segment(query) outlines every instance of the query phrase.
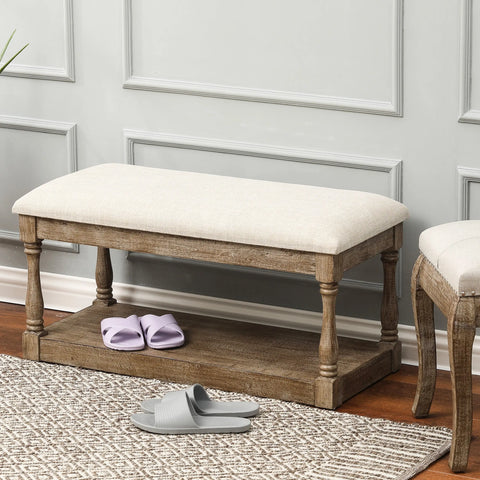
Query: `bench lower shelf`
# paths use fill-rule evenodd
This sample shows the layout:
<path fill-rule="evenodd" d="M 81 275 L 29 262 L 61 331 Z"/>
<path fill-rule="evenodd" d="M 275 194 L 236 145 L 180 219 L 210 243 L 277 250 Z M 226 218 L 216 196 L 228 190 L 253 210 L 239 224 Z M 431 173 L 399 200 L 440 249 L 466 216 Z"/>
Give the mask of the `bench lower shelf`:
<path fill-rule="evenodd" d="M 96 304 L 69 316 L 47 328 L 47 335 L 40 337 L 40 360 L 50 362 L 122 374 L 167 380 L 182 383 L 200 383 L 205 386 L 314 405 L 325 408 L 335 408 L 354 395 L 390 373 L 400 364 L 400 342 L 379 343 L 339 337 L 339 375 L 334 379 L 319 377 L 319 365 L 318 354 L 319 334 L 288 329 L 161 310 L 124 304 L 105 306 Z M 115 351 L 104 347 L 100 333 L 100 321 L 104 318 L 114 316 L 125 317 L 134 313 L 138 315 L 172 313 L 184 331 L 186 340 L 185 345 L 179 348 L 167 350 L 147 349 L 135 352 Z"/>

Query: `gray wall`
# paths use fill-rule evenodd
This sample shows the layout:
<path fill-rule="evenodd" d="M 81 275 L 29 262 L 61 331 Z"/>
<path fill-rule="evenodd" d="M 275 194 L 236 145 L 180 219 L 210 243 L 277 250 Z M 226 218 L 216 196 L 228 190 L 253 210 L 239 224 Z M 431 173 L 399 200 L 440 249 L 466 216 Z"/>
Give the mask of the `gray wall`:
<path fill-rule="evenodd" d="M 11 51 L 29 41 L 30 45 L 0 82 L 0 266 L 25 268 L 16 219 L 9 211 L 14 200 L 36 185 L 69 172 L 107 161 L 371 191 L 402 200 L 412 213 L 405 226 L 404 245 L 399 275 L 401 323 L 412 324 L 408 277 L 418 252 L 418 234 L 427 227 L 461 218 L 480 218 L 480 0 L 246 0 L 239 2 L 220 0 L 80 0 L 1 0 L 0 32 L 5 41 L 14 26 L 18 30 Z M 309 310 L 322 310 L 316 282 L 307 277 L 114 252 L 115 281 Z M 382 274 L 378 259 L 348 273 L 338 303 L 338 314 L 378 320 Z M 42 271 L 93 278 L 95 251 L 90 247 L 47 243 L 42 258 Z"/>

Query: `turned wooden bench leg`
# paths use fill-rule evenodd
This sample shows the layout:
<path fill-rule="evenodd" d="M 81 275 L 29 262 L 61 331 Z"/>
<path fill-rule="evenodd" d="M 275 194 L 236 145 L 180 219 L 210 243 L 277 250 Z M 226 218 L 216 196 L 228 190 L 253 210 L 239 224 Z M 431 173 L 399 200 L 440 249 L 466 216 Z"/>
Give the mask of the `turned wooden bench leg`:
<path fill-rule="evenodd" d="M 398 249 L 390 249 L 381 253 L 381 259 L 383 267 L 384 277 L 383 294 L 381 308 L 381 335 L 380 342 L 386 347 L 392 349 L 392 372 L 397 371 L 401 365 L 401 344 L 398 340 L 398 320 L 399 316 L 398 305 L 398 301 L 396 289 L 396 277 L 395 273 L 399 255 Z"/>
<path fill-rule="evenodd" d="M 399 255 L 398 250 L 390 250 L 381 253 L 381 260 L 383 265 L 384 277 L 384 283 L 381 310 L 381 322 L 382 326 L 381 333 L 381 341 L 386 342 L 396 342 L 398 339 L 398 318 L 399 316 L 396 289 L 395 273 Z"/>
<path fill-rule="evenodd" d="M 450 313 L 447 326 L 453 403 L 453 436 L 449 459 L 449 465 L 453 472 L 463 472 L 467 467 L 472 430 L 472 351 L 476 325 L 476 317 L 475 304 L 472 298 L 460 298 Z"/>
<path fill-rule="evenodd" d="M 322 296 L 323 309 L 322 326 L 319 349 L 320 369 L 320 376 L 327 377 L 336 377 L 338 372 L 337 361 L 338 363 L 338 342 L 336 330 L 336 323 L 335 308 L 336 298 L 338 291 L 338 285 L 336 282 L 332 283 L 324 283 L 320 282 L 320 292 Z"/>
<path fill-rule="evenodd" d="M 338 341 L 336 329 L 336 321 L 335 308 L 336 298 L 338 291 L 338 282 L 320 282 L 320 290 L 323 305 L 322 324 L 319 347 L 319 375 L 316 379 L 315 384 L 315 405 L 320 407 L 334 409 L 343 403 L 343 394 L 341 382 L 338 376 Z"/>
<path fill-rule="evenodd" d="M 35 242 L 24 242 L 24 251 L 27 257 L 28 273 L 28 278 L 26 298 L 26 330 L 23 334 L 22 342 L 23 344 L 23 357 L 32 360 L 39 360 L 40 353 L 39 350 L 39 337 L 47 333 L 44 329 L 43 315 L 44 305 L 41 288 L 40 273 L 40 258 L 42 241 L 38 240 Z"/>
<path fill-rule="evenodd" d="M 315 382 L 315 405 L 324 408 L 335 408 L 342 404 L 343 400 L 342 382 L 338 374 L 338 362 L 339 350 L 336 326 L 336 316 L 335 309 L 338 290 L 338 284 L 343 274 L 343 255 L 317 255 L 316 278 L 319 283 L 323 307 L 321 332 L 319 346 L 319 374 Z"/>
<path fill-rule="evenodd" d="M 109 249 L 104 247 L 98 247 L 97 252 L 96 270 L 95 275 L 97 288 L 96 289 L 96 299 L 92 302 L 95 304 L 101 304 L 108 306 L 115 304 L 116 300 L 113 296 L 112 284 L 113 280 L 113 272 Z"/>
<path fill-rule="evenodd" d="M 416 393 L 412 409 L 413 415 L 417 418 L 422 418 L 428 415 L 430 409 L 434 394 L 436 379 L 436 346 L 434 316 L 434 303 L 420 285 L 418 277 L 421 265 L 425 259 L 422 254 L 417 260 L 412 272 L 411 289 L 411 293 L 417 340 L 419 364 Z"/>

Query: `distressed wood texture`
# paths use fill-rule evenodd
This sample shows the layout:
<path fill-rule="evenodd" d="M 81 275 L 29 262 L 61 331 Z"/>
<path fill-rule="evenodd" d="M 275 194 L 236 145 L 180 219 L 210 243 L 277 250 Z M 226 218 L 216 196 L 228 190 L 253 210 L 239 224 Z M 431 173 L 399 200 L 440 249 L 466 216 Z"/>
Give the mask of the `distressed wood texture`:
<path fill-rule="evenodd" d="M 338 291 L 338 283 L 320 283 L 320 292 L 322 296 L 323 309 L 322 322 L 322 330 L 319 348 L 320 370 L 320 375 L 324 377 L 336 377 L 338 372 L 338 341 L 336 332 L 335 309 L 336 298 Z"/>
<path fill-rule="evenodd" d="M 395 281 L 395 270 L 399 255 L 397 250 L 382 252 L 381 257 L 384 273 L 384 287 L 381 310 L 381 321 L 382 325 L 381 334 L 381 340 L 385 342 L 394 342 L 398 340 L 398 305 Z"/>
<path fill-rule="evenodd" d="M 97 288 L 96 289 L 96 298 L 93 303 L 101 303 L 108 306 L 116 303 L 116 299 L 113 298 L 112 281 L 113 283 L 113 271 L 111 263 L 110 253 L 108 248 L 98 247 L 97 252 L 97 259 L 95 276 Z"/>
<path fill-rule="evenodd" d="M 24 216 L 20 216 L 19 221 L 20 226 L 21 238 L 24 242 L 24 249 L 27 259 L 28 274 L 26 298 L 25 302 L 26 316 L 26 329 L 22 338 L 24 357 L 33 360 L 39 360 L 39 343 L 40 337 L 46 334 L 44 327 L 43 317 L 44 305 L 41 287 L 40 272 L 40 260 L 42 241 L 37 235 L 37 227 L 36 218 Z"/>
<path fill-rule="evenodd" d="M 310 274 L 315 274 L 315 254 L 310 252 L 300 252 L 283 249 L 209 240 L 150 232 L 130 230 L 126 229 L 39 218 L 37 219 L 39 234 L 46 238 L 70 242 L 73 238 L 75 243 L 132 251 L 221 263 Z"/>
<path fill-rule="evenodd" d="M 474 298 L 459 298 L 458 302 L 453 305 L 449 316 L 447 329 L 448 333 L 449 356 L 452 386 L 453 416 L 453 435 L 449 461 L 450 468 L 455 472 L 463 472 L 467 466 L 470 447 L 472 428 L 472 351 L 476 325 L 476 312 Z"/>
<path fill-rule="evenodd" d="M 429 414 L 430 409 L 434 394 L 436 378 L 436 347 L 434 317 L 434 303 L 418 283 L 418 277 L 419 269 L 425 259 L 422 254 L 417 260 L 412 273 L 411 292 L 417 339 L 419 363 L 417 389 L 412 409 L 413 415 L 417 418 L 423 418 Z"/>
<path fill-rule="evenodd" d="M 298 400 L 328 408 L 336 408 L 345 400 L 397 368 L 400 362 L 400 344 L 396 335 L 398 317 L 394 270 L 398 251 L 401 245 L 402 228 L 401 224 L 386 230 L 337 255 L 333 255 L 187 237 L 35 217 L 24 217 L 21 221 L 21 229 L 25 228 L 24 235 L 34 239 L 41 238 L 98 246 L 96 274 L 97 292 L 94 307 L 115 307 L 112 289 L 113 275 L 108 248 L 113 248 L 175 257 L 314 275 L 319 283 L 324 308 L 322 330 L 314 366 L 316 372 L 313 380 L 302 384 L 305 391 L 303 396 L 297 396 Z M 355 367 L 355 375 L 342 373 L 341 362 L 345 362 L 345 351 L 341 358 L 341 348 L 336 332 L 335 299 L 343 272 L 382 252 L 385 273 L 384 298 L 381 317 L 384 332 L 374 357 L 364 358 L 361 366 L 354 359 L 350 360 Z M 62 363 L 71 357 L 80 358 L 92 368 L 108 369 L 106 362 L 100 360 L 99 352 L 92 352 L 88 346 L 77 345 L 67 354 L 54 354 L 52 345 L 59 347 L 59 343 L 51 339 L 41 343 L 40 359 Z M 128 353 L 128 367 L 126 373 L 139 371 L 151 376 L 145 354 L 141 353 Z M 263 387 L 263 391 L 274 397 L 283 398 L 281 391 L 289 381 L 287 371 L 281 387 Z M 79 324 L 75 323 L 69 330 L 69 334 L 74 338 Z M 169 364 L 169 371 L 176 371 L 181 378 L 180 369 Z M 163 364 L 154 366 L 156 372 L 165 370 Z M 228 385 L 228 375 L 223 376 L 212 367 L 223 380 Z M 193 341 L 199 342 L 202 334 L 198 333 Z M 107 351 L 106 358 L 112 362 L 111 352 Z M 248 392 L 260 394 L 258 389 L 253 388 Z M 229 362 L 226 355 L 222 360 L 227 366 Z M 110 310 L 104 316 L 115 316 Z M 32 273 L 37 268 L 32 260 Z M 214 385 L 225 389 L 225 385 L 218 384 Z M 247 374 L 244 381 L 250 385 Z M 235 381 L 241 383 L 240 376 Z M 33 284 L 38 291 L 39 285 Z"/>
<path fill-rule="evenodd" d="M 383 250 L 381 256 L 384 274 L 384 285 L 381 310 L 381 322 L 382 326 L 381 335 L 381 341 L 386 342 L 396 342 L 398 339 L 398 319 L 399 315 L 398 308 L 398 302 L 396 290 L 396 276 L 395 274 L 399 256 L 399 250 L 402 245 L 403 233 L 403 225 L 397 225 L 394 229 L 394 242 L 393 247 Z M 400 368 L 400 360 L 397 365 L 394 365 L 394 369 Z"/>
<path fill-rule="evenodd" d="M 185 334 L 186 340 L 184 347 L 167 350 L 156 350 L 148 348 L 138 352 L 119 352 L 104 347 L 100 333 L 100 321 L 107 316 L 125 317 L 132 314 L 143 315 L 149 313 L 160 315 L 171 312 L 133 305 L 119 304 L 108 306 L 98 303 L 65 318 L 48 327 L 48 335 L 40 340 L 40 357 L 42 361 L 72 365 L 112 372 L 187 383 L 199 382 L 207 386 L 315 405 L 325 408 L 334 408 L 362 390 L 391 373 L 391 351 L 383 348 L 381 343 L 339 337 L 338 342 L 338 375 L 333 379 L 319 380 L 318 367 L 318 333 L 307 332 L 176 312 L 173 313 Z"/>
<path fill-rule="evenodd" d="M 412 298 L 417 334 L 419 357 L 419 373 L 415 398 L 412 410 L 415 417 L 423 417 L 428 414 L 433 397 L 435 387 L 436 357 L 433 304 L 435 303 L 447 317 L 448 344 L 452 387 L 453 421 L 453 437 L 449 460 L 450 469 L 455 472 L 463 472 L 467 468 L 471 439 L 472 425 L 472 350 L 476 327 L 480 325 L 480 297 L 460 297 L 431 263 L 421 254 L 417 260 L 412 273 Z"/>

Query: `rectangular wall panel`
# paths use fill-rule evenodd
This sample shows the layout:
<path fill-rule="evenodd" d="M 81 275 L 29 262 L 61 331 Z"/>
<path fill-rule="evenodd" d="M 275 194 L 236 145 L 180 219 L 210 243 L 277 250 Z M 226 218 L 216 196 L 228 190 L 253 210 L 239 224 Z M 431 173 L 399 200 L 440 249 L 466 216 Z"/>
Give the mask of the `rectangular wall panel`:
<path fill-rule="evenodd" d="M 9 58 L 28 42 L 29 46 L 6 68 L 4 75 L 53 80 L 74 81 L 73 21 L 73 5 L 72 0 L 1 0 L 0 30 L 2 36 L 0 43 L 3 47 L 12 31 L 17 30 L 8 50 L 4 60 Z"/>
<path fill-rule="evenodd" d="M 480 220 L 480 178 L 479 181 L 471 184 L 470 189 L 470 202 L 469 219 L 474 220 Z"/>
<path fill-rule="evenodd" d="M 279 2 L 275 0 L 232 2 L 220 0 L 125 0 L 125 47 L 126 87 L 250 100 L 292 104 L 397 115 L 401 114 L 402 20 L 402 0 L 303 0 Z"/>
<path fill-rule="evenodd" d="M 389 177 L 385 172 L 373 171 L 355 168 L 343 167 L 306 162 L 266 158 L 228 153 L 213 152 L 191 149 L 187 151 L 184 149 L 140 144 L 135 146 L 135 164 L 145 166 L 197 172 L 283 182 L 338 188 L 369 191 L 389 196 L 390 192 Z"/>
<path fill-rule="evenodd" d="M 75 125 L 58 122 L 53 122 L 24 118 L 0 116 L 0 179 L 9 178 L 8 182 L 2 182 L 0 209 L 0 241 L 19 242 L 18 216 L 11 212 L 13 204 L 17 199 L 36 187 L 59 176 L 71 173 L 77 169 L 75 138 Z M 46 247 L 68 251 L 78 251 L 78 246 L 68 243 L 45 241 Z"/>
<path fill-rule="evenodd" d="M 462 0 L 462 9 L 460 30 L 461 34 L 461 42 L 460 57 L 461 61 L 460 84 L 460 114 L 459 121 L 470 123 L 480 123 L 480 26 L 480 0 Z"/>
<path fill-rule="evenodd" d="M 472 67 L 471 68 L 471 107 L 473 110 L 480 111 L 480 0 L 472 0 L 472 12 L 471 19 L 472 23 L 471 50 Z"/>
<path fill-rule="evenodd" d="M 480 219 L 480 168 L 472 168 L 460 166 L 457 168 L 458 190 L 457 188 L 458 199 L 458 219 L 461 220 Z"/>

